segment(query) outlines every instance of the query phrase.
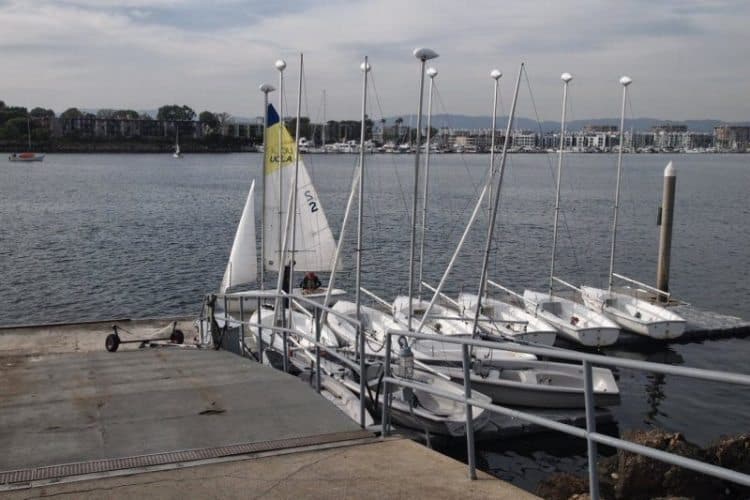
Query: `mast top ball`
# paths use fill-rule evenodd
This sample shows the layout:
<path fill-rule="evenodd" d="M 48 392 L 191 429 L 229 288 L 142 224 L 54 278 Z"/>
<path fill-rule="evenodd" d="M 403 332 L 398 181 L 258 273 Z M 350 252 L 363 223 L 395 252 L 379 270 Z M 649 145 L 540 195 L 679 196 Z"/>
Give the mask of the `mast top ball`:
<path fill-rule="evenodd" d="M 360 66 L 361 71 L 365 72 L 369 72 L 371 69 L 371 65 L 368 63 L 363 62 Z"/>
<path fill-rule="evenodd" d="M 429 77 L 432 78 L 436 77 L 438 74 L 438 70 L 436 69 L 437 68 L 431 67 L 427 69 L 427 72 L 426 72 Z"/>
<path fill-rule="evenodd" d="M 630 77 L 626 76 L 622 76 L 619 81 L 621 85 L 622 85 L 626 87 L 630 84 L 632 83 L 632 79 Z"/>
<path fill-rule="evenodd" d="M 276 90 L 274 86 L 273 86 L 269 84 L 265 83 L 261 85 L 260 84 L 259 90 L 262 92 L 268 94 L 266 93 L 272 92 Z"/>
<path fill-rule="evenodd" d="M 502 72 L 499 70 L 495 69 L 491 71 L 490 76 L 495 80 L 497 80 L 502 77 Z"/>
<path fill-rule="evenodd" d="M 573 77 L 570 73 L 566 72 L 565 72 L 560 77 L 562 81 L 566 83 L 570 82 L 573 78 Z"/>
<path fill-rule="evenodd" d="M 282 59 L 280 59 L 275 62 L 275 66 L 277 70 L 282 71 L 286 68 L 286 62 Z"/>
<path fill-rule="evenodd" d="M 427 48 L 418 48 L 413 50 L 413 54 L 416 58 L 424 62 L 425 61 L 437 58 L 439 56 L 436 52 L 431 49 Z"/>

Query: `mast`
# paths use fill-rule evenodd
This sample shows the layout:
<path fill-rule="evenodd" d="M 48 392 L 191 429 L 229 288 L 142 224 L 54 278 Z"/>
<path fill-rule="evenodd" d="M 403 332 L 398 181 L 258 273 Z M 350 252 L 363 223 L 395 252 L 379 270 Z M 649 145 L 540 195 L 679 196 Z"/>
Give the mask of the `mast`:
<path fill-rule="evenodd" d="M 477 295 L 477 303 L 472 331 L 473 335 L 477 330 L 479 316 L 482 309 L 482 299 L 486 291 L 487 266 L 489 261 L 489 250 L 493 235 L 495 218 L 495 212 L 491 211 L 488 226 L 487 244 L 485 250 L 485 256 L 480 277 L 480 282 L 479 291 Z M 496 122 L 499 79 L 503 76 L 499 70 L 495 69 L 489 74 L 494 81 L 493 94 L 493 105 L 491 125 L 491 144 L 489 168 L 491 172 L 494 167 L 496 132 Z M 490 183 L 488 201 L 491 208 L 493 204 L 492 187 Z M 495 199 L 499 199 L 499 186 L 496 194 Z M 498 207 L 496 202 L 495 207 Z"/>
<path fill-rule="evenodd" d="M 367 84 L 368 74 L 371 68 L 368 62 L 368 58 L 366 55 L 364 61 L 360 67 L 363 73 L 362 107 L 361 120 L 360 148 L 359 163 L 358 202 L 357 229 L 357 257 L 356 266 L 355 289 L 356 318 L 360 319 L 361 299 L 361 292 L 360 294 L 361 280 L 362 250 L 362 240 L 364 181 L 365 149 L 366 122 Z M 364 351 L 359 354 L 364 358 Z M 363 335 L 364 331 L 359 334 Z"/>
<path fill-rule="evenodd" d="M 419 277 L 417 286 L 418 292 L 418 297 L 421 301 L 422 292 L 423 268 L 427 214 L 427 206 L 429 182 L 430 162 L 431 121 L 434 78 L 438 75 L 438 71 L 433 67 L 427 69 L 427 74 L 430 78 L 428 97 L 427 130 L 426 135 L 425 168 L 423 195 L 422 225 L 421 223 L 422 232 L 420 240 L 419 273 Z"/>
<path fill-rule="evenodd" d="M 291 215 L 292 219 L 291 226 L 291 253 L 289 277 L 290 279 L 290 289 L 294 288 L 293 284 L 296 242 L 296 220 L 299 167 L 299 161 L 300 155 L 298 143 L 299 143 L 301 114 L 302 87 L 303 73 L 303 54 L 300 52 L 299 67 L 298 94 L 296 114 L 295 135 L 294 139 L 295 143 L 295 167 L 293 184 L 290 196 L 292 197 L 291 208 Z"/>
<path fill-rule="evenodd" d="M 440 295 L 449 275 L 475 221 L 480 211 L 485 198 L 489 190 L 489 187 L 494 179 L 496 172 L 492 167 L 488 172 L 488 176 L 466 227 L 446 269 L 425 312 L 421 321 L 416 330 L 418 332 L 422 329 L 427 319 L 432 308 Z M 522 63 L 517 77 L 513 99 L 508 120 L 501 162 L 500 172 L 504 166 L 510 138 L 510 131 L 513 123 L 522 74 L 525 65 Z"/>
<path fill-rule="evenodd" d="M 565 127 L 567 99 L 567 91 L 569 82 L 573 79 L 571 73 L 564 73 L 560 76 L 563 83 L 563 95 L 560 140 L 558 155 L 555 206 L 553 230 L 553 238 L 552 253 L 549 286 L 549 295 L 552 296 L 553 290 L 555 263 L 557 240 L 560 201 L 561 175 L 563 156 L 563 151 L 565 144 Z"/>
<path fill-rule="evenodd" d="M 30 122 L 30 117 L 31 116 L 27 115 L 27 128 L 28 146 L 28 150 L 31 151 L 31 141 Z"/>
<path fill-rule="evenodd" d="M 261 170 L 261 228 L 260 232 L 261 236 L 260 244 L 261 256 L 261 264 L 259 277 L 261 290 L 265 289 L 265 269 L 266 265 L 265 246 L 265 217 L 266 195 L 266 170 L 265 161 L 267 150 L 267 144 L 266 131 L 268 127 L 268 93 L 273 92 L 276 88 L 269 84 L 262 84 L 259 88 L 264 95 L 264 109 L 263 132 L 263 156 Z"/>
<path fill-rule="evenodd" d="M 413 51 L 413 55 L 420 60 L 420 82 L 417 121 L 417 127 L 416 138 L 417 146 L 415 154 L 414 183 L 412 214 L 412 223 L 410 247 L 409 276 L 409 283 L 408 281 L 409 292 L 408 329 L 411 330 L 413 311 L 413 291 L 415 250 L 416 228 L 416 219 L 418 206 L 419 168 L 421 129 L 425 68 L 426 61 L 437 58 L 438 54 L 430 49 L 426 48 L 418 48 Z"/>
<path fill-rule="evenodd" d="M 614 263 L 618 214 L 620 190 L 621 176 L 622 159 L 624 147 L 624 124 L 625 110 L 627 95 L 627 88 L 632 83 L 632 79 L 627 76 L 622 76 L 619 81 L 623 88 L 619 137 L 619 149 L 617 167 L 617 175 L 613 220 L 611 250 L 608 283 L 608 291 L 612 291 L 613 283 Z"/>
<path fill-rule="evenodd" d="M 327 126 L 326 115 L 326 91 L 324 88 L 323 93 L 323 116 L 322 139 L 322 146 L 325 153 L 326 137 L 326 130 Z"/>
<path fill-rule="evenodd" d="M 282 234 L 283 222 L 283 173 L 280 177 L 279 188 L 279 201 L 278 224 L 279 229 L 278 236 L 278 251 L 277 260 L 279 267 L 279 273 L 284 273 L 284 265 L 282 251 L 283 238 Z M 280 126 L 285 128 L 284 111 L 283 106 L 284 86 L 283 73 L 286 67 L 286 63 L 282 58 L 276 61 L 275 66 L 279 73 L 279 108 Z M 278 161 L 279 171 L 282 171 L 283 161 L 283 134 L 279 133 Z M 281 283 L 281 278 L 278 283 Z"/>

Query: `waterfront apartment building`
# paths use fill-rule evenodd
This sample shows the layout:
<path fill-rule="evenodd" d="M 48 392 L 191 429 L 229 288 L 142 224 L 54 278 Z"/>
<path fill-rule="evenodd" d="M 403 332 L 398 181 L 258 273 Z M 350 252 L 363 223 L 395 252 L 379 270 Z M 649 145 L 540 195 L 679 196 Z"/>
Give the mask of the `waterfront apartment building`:
<path fill-rule="evenodd" d="M 715 146 L 718 151 L 746 151 L 750 150 L 750 126 L 725 126 L 714 127 Z"/>

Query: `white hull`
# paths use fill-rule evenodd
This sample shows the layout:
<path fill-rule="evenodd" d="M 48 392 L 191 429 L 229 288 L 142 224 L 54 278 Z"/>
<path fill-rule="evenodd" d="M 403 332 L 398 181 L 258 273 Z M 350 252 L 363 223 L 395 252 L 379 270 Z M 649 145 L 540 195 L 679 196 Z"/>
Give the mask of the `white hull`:
<path fill-rule="evenodd" d="M 292 324 L 290 328 L 294 330 L 314 338 L 316 335 L 314 318 L 295 310 L 292 314 Z M 260 311 L 255 311 L 250 317 L 249 324 L 259 324 L 270 327 L 273 326 L 275 318 L 274 309 L 268 306 L 263 306 Z M 283 335 L 280 333 L 273 333 L 269 327 L 262 330 L 262 337 L 264 344 L 264 348 L 270 347 L 283 353 Z M 330 347 L 338 347 L 339 343 L 331 330 L 324 325 L 321 325 L 321 334 L 320 338 L 322 343 Z M 251 326 L 247 327 L 246 339 L 252 335 L 253 341 L 257 336 L 257 327 Z M 303 347 L 315 347 L 311 343 L 304 339 L 300 339 L 296 341 Z M 294 341 L 288 340 L 288 347 L 294 347 Z M 284 312 L 288 322 L 289 314 L 289 309 Z M 258 319 L 260 314 L 260 322 Z"/>
<path fill-rule="evenodd" d="M 557 328 L 560 335 L 568 340 L 590 347 L 598 347 L 611 345 L 616 342 L 619 334 L 619 326 L 603 315 L 589 309 L 583 305 L 558 296 L 551 296 L 547 293 L 525 290 L 524 295 L 526 310 L 531 314 L 535 314 L 542 319 Z"/>
<path fill-rule="evenodd" d="M 581 286 L 583 300 L 586 306 L 604 315 L 624 328 L 635 333 L 657 339 L 675 339 L 684 333 L 686 322 L 683 318 L 666 309 L 629 295 L 597 288 Z"/>
<path fill-rule="evenodd" d="M 366 306 L 361 306 L 361 319 L 365 327 L 365 351 L 367 356 L 381 357 L 385 356 L 384 341 L 386 331 L 401 330 L 406 330 L 406 326 L 396 321 L 388 314 Z M 441 336 L 428 329 L 424 329 L 423 333 L 435 335 L 435 340 L 426 340 L 420 339 L 413 341 L 410 345 L 416 359 L 425 362 L 454 362 L 462 360 L 462 349 L 460 345 L 442 341 Z M 350 323 L 330 313 L 327 318 L 328 325 L 335 334 L 342 346 L 350 346 L 350 351 L 356 351 L 356 330 Z M 533 355 L 518 353 L 496 349 L 474 348 L 471 352 L 475 358 L 485 361 L 510 359 L 517 360 L 536 359 Z M 353 318 L 355 317 L 355 304 L 347 301 L 339 301 L 333 306 L 333 310 Z M 398 354 L 399 348 L 397 336 L 392 336 L 391 348 L 394 357 Z"/>
<path fill-rule="evenodd" d="M 537 361 L 516 364 L 499 362 L 483 364 L 472 371 L 470 377 L 472 388 L 492 398 L 493 402 L 501 405 L 522 406 L 541 408 L 581 408 L 585 407 L 583 370 L 581 366 L 564 363 Z M 610 369 L 593 367 L 592 371 L 595 402 L 597 406 L 609 406 L 619 404 L 619 389 Z M 458 383 L 462 383 L 464 378 L 462 368 L 435 367 L 447 374 Z"/>
<path fill-rule="evenodd" d="M 405 389 L 398 386 L 392 387 L 391 418 L 392 423 L 420 431 L 435 434 L 454 437 L 464 436 L 466 427 L 466 408 L 463 403 L 431 394 L 425 391 L 419 390 Z M 436 389 L 462 397 L 464 392 L 463 387 L 421 370 L 416 369 L 414 373 L 414 382 L 430 385 Z M 484 409 L 473 407 L 472 412 L 474 431 L 479 430 L 488 422 L 489 414 Z M 382 408 L 384 399 L 382 387 L 378 392 L 378 379 L 374 378 L 367 381 L 373 395 L 379 392 L 378 403 L 378 408 L 382 416 Z M 340 381 L 346 386 L 358 397 L 359 393 L 359 383 L 347 377 Z M 471 397 L 489 404 L 492 400 L 485 395 L 473 390 Z"/>
<path fill-rule="evenodd" d="M 421 346 L 423 353 L 438 361 L 443 360 L 447 361 L 462 360 L 462 346 L 458 344 L 445 343 L 438 340 L 441 336 L 459 337 L 471 339 L 472 324 L 468 321 L 461 319 L 428 319 L 420 333 L 436 334 L 436 341 L 428 344 L 423 342 Z M 499 349 L 479 348 L 475 347 L 471 349 L 472 356 L 477 359 L 483 360 L 517 359 L 536 359 L 535 355 L 502 350 L 502 340 L 498 344 Z M 405 329 L 408 324 L 408 296 L 398 296 L 393 303 L 393 318 Z M 413 299 L 413 305 L 414 315 L 412 319 L 412 329 L 416 328 L 429 304 L 429 301 Z M 458 317 L 458 312 L 439 305 L 433 305 L 431 316 L 452 317 Z"/>
<path fill-rule="evenodd" d="M 480 319 L 487 319 L 491 321 L 480 321 L 480 328 L 489 334 L 496 335 L 508 336 L 516 340 L 549 346 L 553 345 L 557 335 L 556 329 L 546 322 L 520 308 L 499 300 L 485 297 L 482 302 L 482 309 Z M 476 294 L 461 293 L 458 298 L 458 302 L 466 311 L 464 315 L 473 317 L 476 311 L 477 299 Z"/>

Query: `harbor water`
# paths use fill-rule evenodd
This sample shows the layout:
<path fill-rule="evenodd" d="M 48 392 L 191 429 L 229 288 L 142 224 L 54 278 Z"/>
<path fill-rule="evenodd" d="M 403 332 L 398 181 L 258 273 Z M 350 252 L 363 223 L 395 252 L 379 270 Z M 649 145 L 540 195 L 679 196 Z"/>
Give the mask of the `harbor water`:
<path fill-rule="evenodd" d="M 2 325 L 198 314 L 203 295 L 218 288 L 250 182 L 254 179 L 260 192 L 260 154 L 187 155 L 179 161 L 167 155 L 51 155 L 42 164 L 5 163 L 0 169 L 0 321 Z M 746 201 L 750 180 L 750 155 L 625 155 L 615 271 L 648 284 L 655 281 L 658 234 L 656 223 L 664 167 L 671 159 L 678 170 L 670 287 L 675 296 L 700 308 L 750 319 L 750 207 Z M 750 395 L 733 387 L 625 370 L 616 371 L 623 401 L 613 412 L 617 430 L 657 428 L 684 433 L 687 439 L 705 446 L 723 435 L 745 432 L 750 428 Z M 522 292 L 524 288 L 545 289 L 548 281 L 554 201 L 554 155 L 510 155 L 490 261 L 490 278 Z M 575 284 L 606 285 L 608 269 L 617 156 L 569 154 L 566 158 L 562 182 L 560 234 L 556 275 Z M 373 155 L 367 157 L 363 286 L 388 299 L 407 292 L 413 164 L 413 155 Z M 424 265 L 424 280 L 436 285 L 464 229 L 486 174 L 489 158 L 484 155 L 433 155 L 431 159 Z M 481 466 L 495 475 L 529 489 L 551 471 L 585 471 L 585 442 L 551 433 L 538 437 L 478 445 Z M 658 362 L 747 373 L 748 339 L 724 340 L 606 349 L 604 354 Z M 305 158 L 334 234 L 338 235 L 357 160 L 355 155 L 313 155 Z M 447 294 L 477 290 L 487 219 L 486 206 L 448 281 Z M 343 270 L 336 285 L 353 290 L 354 226 L 345 237 Z M 461 458 L 461 446 L 445 451 Z"/>

